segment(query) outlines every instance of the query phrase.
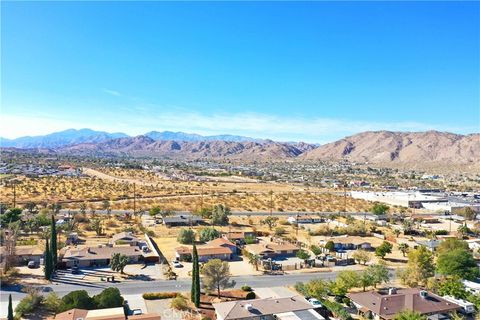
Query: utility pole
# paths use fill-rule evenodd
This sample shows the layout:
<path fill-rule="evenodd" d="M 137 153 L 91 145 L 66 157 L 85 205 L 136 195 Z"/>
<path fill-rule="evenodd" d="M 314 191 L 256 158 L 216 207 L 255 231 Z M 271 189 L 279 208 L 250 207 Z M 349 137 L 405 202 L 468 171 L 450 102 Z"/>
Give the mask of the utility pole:
<path fill-rule="evenodd" d="M 270 190 L 270 215 L 271 217 L 273 214 L 273 192 L 274 191 Z"/>
<path fill-rule="evenodd" d="M 347 195 L 346 190 L 347 184 L 344 180 L 343 188 L 344 186 L 344 211 L 346 214 L 347 209 L 346 211 L 346 208 Z"/>
<path fill-rule="evenodd" d="M 15 209 L 16 205 L 16 184 L 14 180 L 13 182 L 13 206 Z"/>
<path fill-rule="evenodd" d="M 203 210 L 204 202 L 204 186 L 202 182 L 201 191 L 201 210 Z"/>
<path fill-rule="evenodd" d="M 299 220 L 299 215 L 297 212 L 296 217 L 296 236 L 298 241 L 298 235 L 299 223 L 298 218 Z"/>
<path fill-rule="evenodd" d="M 136 209 L 136 185 L 134 182 L 133 187 L 133 195 L 134 199 L 133 208 L 133 214 L 135 217 Z"/>

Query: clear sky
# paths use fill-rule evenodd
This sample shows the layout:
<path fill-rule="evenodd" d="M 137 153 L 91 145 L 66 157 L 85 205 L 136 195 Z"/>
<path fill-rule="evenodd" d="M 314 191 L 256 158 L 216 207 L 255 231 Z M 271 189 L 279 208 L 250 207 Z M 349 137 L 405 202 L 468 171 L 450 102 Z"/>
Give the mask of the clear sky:
<path fill-rule="evenodd" d="M 302 140 L 310 142 L 325 142 L 365 130 L 407 130 L 420 131 L 434 129 L 465 133 L 480 132 L 480 2 L 262 2 L 13 2 L 1 1 L 1 116 L 0 135 L 9 138 L 47 133 L 68 128 L 84 128 L 140 134 L 152 130 L 169 130 L 209 134 L 228 133 L 283 140 Z"/>

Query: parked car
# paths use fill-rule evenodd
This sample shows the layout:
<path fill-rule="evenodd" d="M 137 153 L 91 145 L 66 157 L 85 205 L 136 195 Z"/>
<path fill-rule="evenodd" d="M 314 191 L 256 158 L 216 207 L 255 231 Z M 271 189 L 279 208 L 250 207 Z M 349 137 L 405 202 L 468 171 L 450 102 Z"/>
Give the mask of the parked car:
<path fill-rule="evenodd" d="M 174 261 L 173 259 L 172 264 L 175 268 L 182 268 L 183 266 L 179 261 L 175 260 Z"/>
<path fill-rule="evenodd" d="M 306 300 L 315 308 L 319 308 L 323 306 L 322 305 L 320 301 L 318 299 L 314 298 L 310 298 Z"/>
<path fill-rule="evenodd" d="M 133 309 L 132 311 L 132 315 L 142 315 L 143 313 L 141 309 Z"/>
<path fill-rule="evenodd" d="M 80 270 L 78 266 L 73 266 L 71 269 L 71 274 L 80 274 Z"/>
<path fill-rule="evenodd" d="M 38 266 L 38 264 L 34 261 L 29 261 L 27 265 L 29 269 L 30 268 L 31 269 L 39 267 Z"/>

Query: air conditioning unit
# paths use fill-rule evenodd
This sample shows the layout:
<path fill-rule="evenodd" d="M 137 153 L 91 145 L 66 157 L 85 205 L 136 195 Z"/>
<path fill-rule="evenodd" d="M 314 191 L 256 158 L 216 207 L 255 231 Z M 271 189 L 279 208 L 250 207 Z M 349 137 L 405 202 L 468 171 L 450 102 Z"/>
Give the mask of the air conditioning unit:
<path fill-rule="evenodd" d="M 428 296 L 428 292 L 424 290 L 421 290 L 419 294 L 421 296 L 419 297 L 426 298 Z"/>

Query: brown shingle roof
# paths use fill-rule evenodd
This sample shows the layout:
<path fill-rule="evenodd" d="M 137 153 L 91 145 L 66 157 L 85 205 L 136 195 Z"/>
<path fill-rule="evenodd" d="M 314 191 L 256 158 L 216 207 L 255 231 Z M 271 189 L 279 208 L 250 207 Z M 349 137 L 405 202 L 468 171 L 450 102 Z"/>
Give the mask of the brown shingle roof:
<path fill-rule="evenodd" d="M 224 320 L 239 319 L 257 317 L 263 315 L 269 315 L 287 312 L 306 310 L 312 309 L 312 305 L 303 298 L 299 296 L 283 298 L 272 298 L 251 300 L 233 301 L 219 303 L 213 304 L 216 311 Z M 251 306 L 250 311 L 247 307 L 247 304 Z"/>
<path fill-rule="evenodd" d="M 48 319 L 63 320 L 76 320 L 80 318 L 84 319 L 86 316 L 88 312 L 88 310 L 82 309 L 72 309 L 58 314 L 54 317 Z"/>
<path fill-rule="evenodd" d="M 396 293 L 390 295 L 388 294 L 375 291 L 352 293 L 348 295 L 353 302 L 379 315 L 385 319 L 393 319 L 399 313 L 405 310 L 413 311 L 422 314 L 449 312 L 458 309 L 459 306 L 429 292 L 426 298 L 420 296 L 421 290 L 413 288 L 411 289 L 397 289 Z"/>
<path fill-rule="evenodd" d="M 197 247 L 197 252 L 199 256 L 211 255 L 224 254 L 232 254 L 231 250 L 227 247 L 217 246 L 219 247 L 214 247 L 200 246 L 202 247 Z M 178 254 L 192 254 L 192 248 L 190 247 L 182 246 L 175 249 Z"/>
<path fill-rule="evenodd" d="M 119 253 L 129 256 L 127 257 L 140 256 L 143 254 L 139 248 L 132 246 L 112 246 L 114 247 L 106 246 L 101 247 L 86 247 L 78 249 L 76 248 L 70 248 L 66 250 L 64 255 L 64 259 L 72 259 L 72 258 L 80 260 L 105 259 L 110 259 L 114 253 Z"/>

